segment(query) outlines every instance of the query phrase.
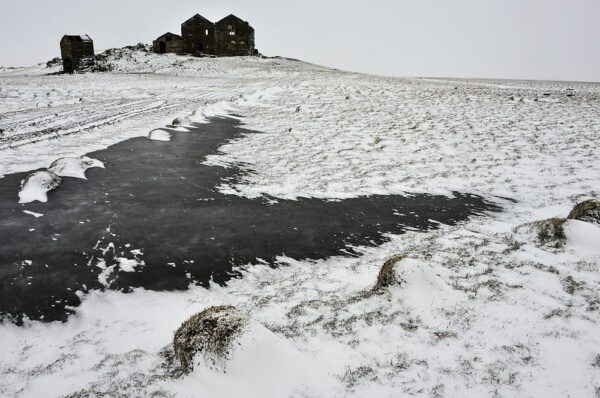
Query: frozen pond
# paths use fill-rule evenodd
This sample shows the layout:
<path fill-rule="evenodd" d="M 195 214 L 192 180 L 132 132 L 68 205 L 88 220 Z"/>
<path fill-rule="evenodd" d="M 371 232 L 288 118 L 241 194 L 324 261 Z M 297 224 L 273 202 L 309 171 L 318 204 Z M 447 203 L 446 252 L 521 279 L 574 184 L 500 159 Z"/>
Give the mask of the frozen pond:
<path fill-rule="evenodd" d="M 157 290 L 185 290 L 191 282 L 208 286 L 210 281 L 224 283 L 232 277 L 241 275 L 237 267 L 259 262 L 277 265 L 277 257 L 284 255 L 296 259 L 315 259 L 338 255 L 356 255 L 351 246 L 378 245 L 386 241 L 385 234 L 400 234 L 409 229 L 432 230 L 440 224 L 454 224 L 475 214 L 499 209 L 479 196 L 457 193 L 452 197 L 428 195 L 398 196 L 371 196 L 335 201 L 307 198 L 284 200 L 267 197 L 252 199 L 220 193 L 216 188 L 224 181 L 235 181 L 245 172 L 239 169 L 202 165 L 206 155 L 215 153 L 224 142 L 244 134 L 260 134 L 243 129 L 232 119 L 214 119 L 211 124 L 198 125 L 189 132 L 172 132 L 171 141 L 153 141 L 146 138 L 133 138 L 87 156 L 104 162 L 106 167 L 87 170 L 88 180 L 65 178 L 57 189 L 48 193 L 48 203 L 18 204 L 19 183 L 28 173 L 6 175 L 0 182 L 0 313 L 21 319 L 21 315 L 48 321 L 65 319 L 80 302 L 81 293 L 94 289 L 114 289 L 126 292 L 135 287 Z"/>

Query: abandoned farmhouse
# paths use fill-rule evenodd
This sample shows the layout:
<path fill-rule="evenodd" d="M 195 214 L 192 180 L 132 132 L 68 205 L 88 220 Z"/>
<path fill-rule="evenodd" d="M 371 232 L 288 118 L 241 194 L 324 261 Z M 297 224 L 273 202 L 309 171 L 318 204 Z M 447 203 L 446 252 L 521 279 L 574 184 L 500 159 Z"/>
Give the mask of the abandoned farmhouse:
<path fill-rule="evenodd" d="M 157 38 L 153 43 L 153 52 L 161 53 L 189 54 L 199 56 L 205 55 L 224 56 L 241 56 L 256 55 L 254 30 L 249 23 L 232 14 L 215 23 L 197 14 L 181 24 L 181 36 L 169 32 Z"/>
<path fill-rule="evenodd" d="M 181 35 L 168 32 L 153 41 L 152 51 L 156 53 L 162 53 L 187 54 L 197 56 L 242 56 L 259 55 L 255 47 L 255 31 L 249 23 L 232 14 L 215 23 L 197 14 L 181 24 Z M 72 73 L 95 66 L 95 59 L 93 41 L 88 35 L 64 35 L 60 42 L 64 73 Z"/>

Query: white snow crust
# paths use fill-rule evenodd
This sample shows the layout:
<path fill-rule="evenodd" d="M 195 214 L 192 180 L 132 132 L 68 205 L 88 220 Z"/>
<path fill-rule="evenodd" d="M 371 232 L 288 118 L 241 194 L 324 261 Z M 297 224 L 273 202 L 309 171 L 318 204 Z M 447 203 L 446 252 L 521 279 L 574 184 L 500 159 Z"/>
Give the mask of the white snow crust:
<path fill-rule="evenodd" d="M 225 144 L 206 163 L 251 169 L 241 182 L 222 184 L 222 192 L 246 196 L 345 198 L 359 195 L 468 192 L 480 194 L 503 205 L 502 213 L 482 215 L 457 225 L 427 232 L 409 231 L 376 248 L 357 247 L 358 258 L 336 257 L 313 262 L 280 257 L 280 267 L 247 266 L 242 279 L 231 281 L 227 287 L 193 288 L 185 292 L 155 292 L 137 289 L 130 295 L 112 291 L 89 293 L 67 323 L 28 322 L 24 328 L 7 323 L 0 327 L 0 395 L 23 397 L 62 396 L 78 392 L 82 396 L 177 397 L 272 396 L 319 397 L 595 397 L 600 388 L 600 227 L 571 219 L 564 224 L 566 240 L 560 246 L 540 245 L 533 235 L 522 233 L 520 226 L 551 217 L 565 217 L 574 204 L 600 195 L 600 85 L 592 83 L 434 80 L 387 78 L 337 71 L 289 60 L 248 58 L 204 59 L 125 52 L 113 60 L 114 72 L 68 76 L 44 76 L 41 66 L 0 72 L 0 129 L 0 174 L 43 168 L 58 157 L 75 157 L 170 123 L 176 118 L 206 123 L 211 116 L 241 115 L 246 128 L 258 131 Z M 187 377 L 173 379 L 165 373 L 162 352 L 183 320 L 208 306 L 234 304 L 258 322 L 253 334 L 244 337 L 225 374 L 201 365 Z M 406 256 L 395 268 L 401 283 L 377 294 L 371 291 L 384 260 L 398 254 Z M 107 287 L 116 268 L 104 268 L 101 277 Z M 120 272 L 143 265 L 123 262 Z"/>
<path fill-rule="evenodd" d="M 37 171 L 30 174 L 21 182 L 21 187 L 18 194 L 19 198 L 19 203 L 28 203 L 36 201 L 43 202 L 48 202 L 47 192 L 54 189 L 60 185 L 61 179 L 60 177 L 51 171 Z"/>
<path fill-rule="evenodd" d="M 168 131 L 161 129 L 154 129 L 156 130 L 152 130 L 147 137 L 151 140 L 160 141 L 170 141 L 171 139 L 171 135 Z"/>
<path fill-rule="evenodd" d="M 53 162 L 47 169 L 62 177 L 71 177 L 83 179 L 87 179 L 85 173 L 86 169 L 97 167 L 104 168 L 104 162 L 84 156 L 80 158 L 60 158 Z"/>

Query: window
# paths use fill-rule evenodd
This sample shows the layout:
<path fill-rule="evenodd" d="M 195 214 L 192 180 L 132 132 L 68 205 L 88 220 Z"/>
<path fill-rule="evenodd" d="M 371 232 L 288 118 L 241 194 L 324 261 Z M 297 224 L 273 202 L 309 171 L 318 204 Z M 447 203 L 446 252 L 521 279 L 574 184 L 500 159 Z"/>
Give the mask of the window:
<path fill-rule="evenodd" d="M 230 37 L 231 36 L 235 36 L 235 27 L 233 25 L 229 25 L 228 28 Z"/>
<path fill-rule="evenodd" d="M 230 31 L 229 34 L 231 36 L 235 36 L 235 31 Z"/>
<path fill-rule="evenodd" d="M 205 31 L 205 36 L 208 36 L 209 35 L 209 31 L 207 28 Z"/>

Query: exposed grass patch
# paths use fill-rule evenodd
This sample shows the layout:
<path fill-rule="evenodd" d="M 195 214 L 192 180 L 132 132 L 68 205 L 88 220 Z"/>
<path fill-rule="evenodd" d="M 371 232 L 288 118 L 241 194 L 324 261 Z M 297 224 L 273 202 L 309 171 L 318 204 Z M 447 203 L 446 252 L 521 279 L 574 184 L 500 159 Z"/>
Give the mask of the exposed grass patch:
<path fill-rule="evenodd" d="M 195 354 L 201 353 L 207 361 L 215 365 L 218 360 L 227 359 L 233 341 L 241 332 L 246 321 L 233 306 L 217 306 L 208 308 L 186 320 L 175 333 L 173 344 L 174 354 L 179 361 L 184 372 L 189 373 L 193 368 Z"/>
<path fill-rule="evenodd" d="M 400 283 L 396 276 L 394 268 L 396 264 L 404 258 L 404 255 L 396 255 L 386 260 L 381 269 L 378 275 L 376 283 L 372 290 L 374 292 L 380 292 L 384 289 L 390 286 L 395 285 Z"/>
<path fill-rule="evenodd" d="M 435 331 L 431 334 L 435 342 L 438 342 L 446 339 L 455 338 L 458 336 L 457 333 L 451 330 L 446 329 L 443 329 Z"/>
<path fill-rule="evenodd" d="M 566 237 L 564 229 L 564 225 L 567 220 L 560 218 L 553 218 L 534 222 L 533 224 L 537 232 L 537 238 L 540 244 L 552 246 L 556 248 L 562 247 L 566 241 Z"/>
<path fill-rule="evenodd" d="M 575 206 L 572 210 L 568 216 L 568 219 L 574 219 L 582 221 L 591 223 L 600 224 L 600 200 L 596 199 L 591 199 L 580 203 Z"/>
<path fill-rule="evenodd" d="M 566 292 L 571 295 L 575 294 L 578 291 L 582 289 L 585 284 L 584 282 L 575 280 L 572 276 L 568 276 L 562 280 L 563 287 L 565 291 Z"/>

